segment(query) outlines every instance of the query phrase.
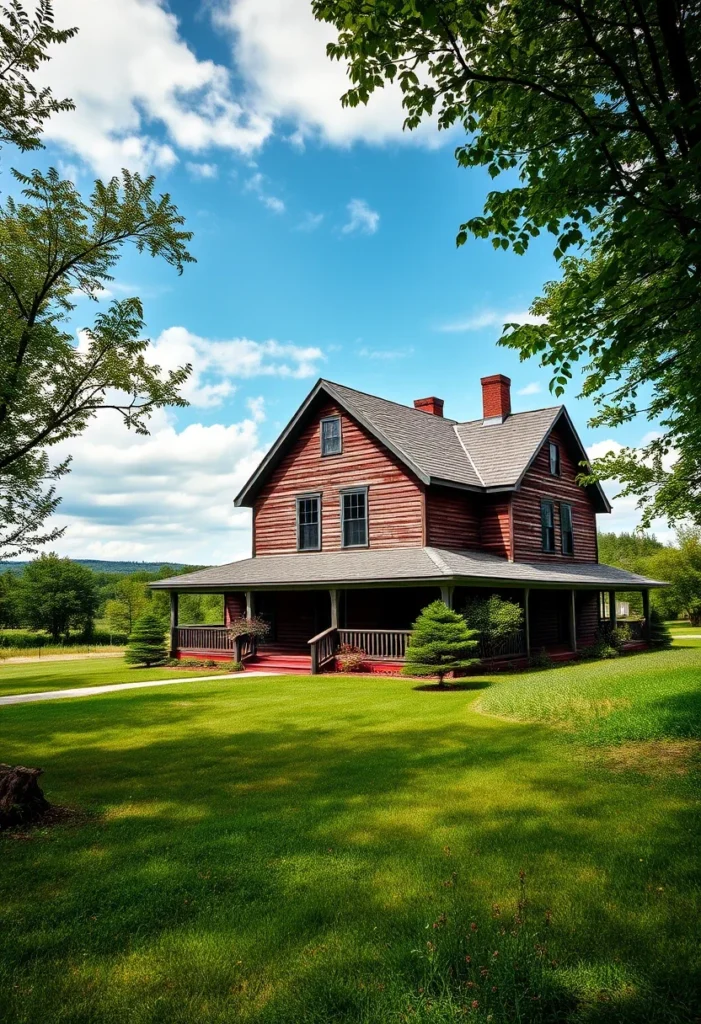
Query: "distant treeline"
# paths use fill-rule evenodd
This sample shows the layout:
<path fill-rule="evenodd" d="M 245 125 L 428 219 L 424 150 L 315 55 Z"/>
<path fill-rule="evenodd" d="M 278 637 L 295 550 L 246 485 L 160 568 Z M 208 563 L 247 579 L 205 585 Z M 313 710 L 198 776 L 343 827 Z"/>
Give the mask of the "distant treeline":
<path fill-rule="evenodd" d="M 183 563 L 167 562 L 169 563 L 157 562 L 116 561 L 91 559 L 73 559 L 75 563 L 88 568 L 97 573 L 114 573 L 122 575 L 145 572 L 150 573 L 157 573 L 166 567 L 172 574 L 192 568 Z M 30 561 L 13 561 L 0 562 L 0 573 L 8 572 L 21 573 Z"/>
<path fill-rule="evenodd" d="M 622 568 L 656 580 L 669 582 L 668 588 L 653 591 L 653 604 L 664 618 L 688 617 L 694 625 L 701 624 L 701 528 L 682 528 L 677 531 L 675 543 L 664 545 L 651 533 L 624 533 L 602 532 L 598 536 L 600 562 Z M 623 599 L 627 597 L 634 612 L 641 613 L 642 603 L 639 591 L 627 595 L 620 592 L 619 597 Z"/>
<path fill-rule="evenodd" d="M 167 593 L 150 591 L 149 582 L 203 568 L 199 566 L 106 562 L 68 559 L 49 554 L 25 563 L 21 571 L 5 572 L 0 575 L 0 629 L 46 631 L 56 642 L 89 639 L 96 635 L 123 638 L 130 633 L 137 618 L 147 609 L 156 613 L 166 626 L 169 619 L 169 598 Z M 223 597 L 219 595 L 183 595 L 180 604 L 181 622 L 196 624 L 215 624 L 223 622 Z M 128 566 L 121 573 L 103 566 Z"/>

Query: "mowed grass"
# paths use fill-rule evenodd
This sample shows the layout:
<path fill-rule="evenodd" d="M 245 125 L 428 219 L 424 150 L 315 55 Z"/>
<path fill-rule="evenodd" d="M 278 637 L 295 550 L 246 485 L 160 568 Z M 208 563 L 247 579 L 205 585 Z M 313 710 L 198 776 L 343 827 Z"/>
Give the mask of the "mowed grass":
<path fill-rule="evenodd" d="M 588 743 L 619 743 L 625 741 L 698 738 L 701 734 L 701 661 L 698 648 L 680 644 L 679 648 L 663 652 L 623 657 L 612 661 L 589 662 L 547 671 L 525 673 L 504 686 L 489 688 L 477 702 L 477 709 L 487 713 L 521 720 L 563 726 Z"/>
<path fill-rule="evenodd" d="M 0 1019 L 6 1024 L 114 1024 L 424 1022 L 627 1024 L 692 1021 L 699 1013 L 698 781 L 690 764 L 668 772 L 653 764 L 612 766 L 604 752 L 545 724 L 521 724 L 474 711 L 491 696 L 554 687 L 562 694 L 592 676 L 592 665 L 471 682 L 475 688 L 444 693 L 416 691 L 408 679 L 327 676 L 221 680 L 0 709 L 2 759 L 45 767 L 44 785 L 50 800 L 88 812 L 84 819 L 0 841 Z M 596 665 L 596 686 L 622 689 L 622 673 L 660 681 L 659 701 L 675 709 L 687 699 L 690 673 L 701 674 L 701 653 L 685 650 Z"/>
<path fill-rule="evenodd" d="M 44 661 L 40 659 L 32 662 L 11 665 L 0 662 L 0 696 L 122 683 L 181 678 L 215 674 L 218 670 L 212 667 L 199 669 L 177 667 L 173 668 L 159 667 L 149 669 L 126 665 L 122 656 L 101 658 L 88 658 L 84 660 Z"/>

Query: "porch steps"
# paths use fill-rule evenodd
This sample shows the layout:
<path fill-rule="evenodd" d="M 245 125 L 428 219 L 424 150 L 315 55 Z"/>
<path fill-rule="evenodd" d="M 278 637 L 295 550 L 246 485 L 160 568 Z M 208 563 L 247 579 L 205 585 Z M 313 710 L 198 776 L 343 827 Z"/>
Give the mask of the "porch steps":
<path fill-rule="evenodd" d="M 244 661 L 244 669 L 248 671 L 268 671 L 283 674 L 311 674 L 311 656 L 307 654 L 302 654 L 284 650 L 268 650 L 262 649 L 257 652 L 255 656 Z"/>

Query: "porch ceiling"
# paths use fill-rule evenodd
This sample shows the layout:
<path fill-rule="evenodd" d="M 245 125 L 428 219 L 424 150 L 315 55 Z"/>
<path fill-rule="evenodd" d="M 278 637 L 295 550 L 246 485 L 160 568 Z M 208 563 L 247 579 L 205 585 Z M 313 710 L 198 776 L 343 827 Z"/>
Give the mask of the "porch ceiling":
<path fill-rule="evenodd" d="M 667 584 L 614 567 L 597 564 L 534 563 L 511 562 L 485 552 L 426 547 L 370 549 L 260 556 L 157 581 L 149 585 L 154 589 L 185 591 L 217 592 L 262 588 L 292 588 L 335 586 L 404 585 L 409 584 L 527 586 L 626 590 L 644 587 L 659 587 Z"/>

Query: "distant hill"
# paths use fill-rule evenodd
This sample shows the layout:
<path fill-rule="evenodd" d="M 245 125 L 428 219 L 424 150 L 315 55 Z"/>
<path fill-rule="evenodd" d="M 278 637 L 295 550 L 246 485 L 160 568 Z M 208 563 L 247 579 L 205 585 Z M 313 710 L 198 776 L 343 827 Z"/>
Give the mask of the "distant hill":
<path fill-rule="evenodd" d="M 87 567 L 96 572 L 127 574 L 146 571 L 151 572 L 158 572 L 164 565 L 175 571 L 187 567 L 185 563 L 163 562 L 110 561 L 106 560 L 80 559 L 73 559 L 76 563 Z M 0 572 L 21 572 L 29 561 L 0 561 Z"/>

